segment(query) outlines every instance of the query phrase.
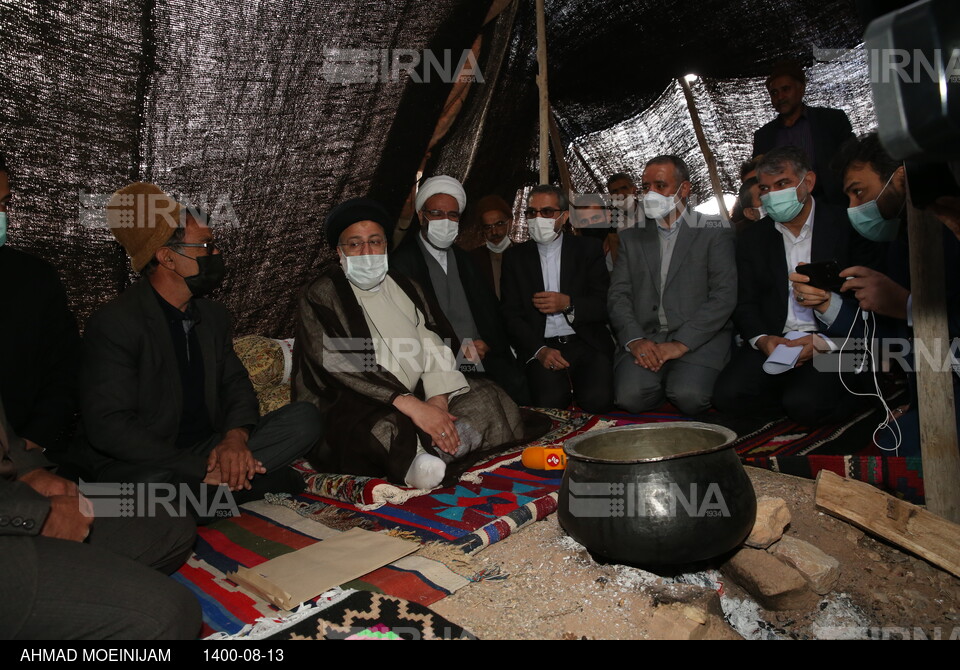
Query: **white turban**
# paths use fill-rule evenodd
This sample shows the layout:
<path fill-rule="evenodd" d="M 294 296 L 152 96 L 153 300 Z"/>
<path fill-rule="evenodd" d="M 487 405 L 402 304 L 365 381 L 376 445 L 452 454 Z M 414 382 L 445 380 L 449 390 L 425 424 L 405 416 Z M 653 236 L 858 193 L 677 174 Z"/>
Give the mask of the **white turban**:
<path fill-rule="evenodd" d="M 452 177 L 441 175 L 429 178 L 423 182 L 418 191 L 415 201 L 415 207 L 418 212 L 422 210 L 427 200 L 434 195 L 441 194 L 445 194 L 455 198 L 458 204 L 460 212 L 464 211 L 466 204 L 466 194 L 460 182 Z"/>

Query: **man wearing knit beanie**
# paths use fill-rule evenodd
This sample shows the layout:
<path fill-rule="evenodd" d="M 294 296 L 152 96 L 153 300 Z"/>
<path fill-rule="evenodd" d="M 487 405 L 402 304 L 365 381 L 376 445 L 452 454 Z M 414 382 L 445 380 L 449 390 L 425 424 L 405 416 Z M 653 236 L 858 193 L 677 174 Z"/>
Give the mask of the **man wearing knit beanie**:
<path fill-rule="evenodd" d="M 0 604 L 0 640 L 67 639 L 155 639 L 194 638 L 200 630 L 201 611 L 191 591 L 162 575 L 176 571 L 190 554 L 197 529 L 191 519 L 172 519 L 162 510 L 150 518 L 102 515 L 94 518 L 76 483 L 64 477 L 64 463 L 76 409 L 76 371 L 80 356 L 80 337 L 57 271 L 46 262 L 0 241 L 0 285 L 17 288 L 0 293 L 0 310 L 6 319 L 0 331 L 0 574 L 4 575 Z M 0 155 L 0 227 L 5 233 L 9 186 L 7 165 Z M 55 475 L 53 460 L 62 465 Z"/>
<path fill-rule="evenodd" d="M 262 418 L 247 372 L 232 349 L 230 318 L 223 304 L 201 297 L 218 287 L 224 275 L 223 258 L 204 215 L 181 205 L 154 184 L 134 183 L 116 192 L 107 205 L 107 221 L 141 279 L 90 317 L 85 332 L 81 396 L 82 418 L 87 444 L 88 464 L 100 481 L 168 483 L 187 486 L 199 493 L 202 485 L 228 486 L 239 501 L 261 497 L 266 492 L 302 490 L 303 479 L 287 466 L 320 440 L 321 419 L 316 409 L 307 403 L 293 403 Z M 192 510 L 200 519 L 210 515 L 210 510 Z"/>
<path fill-rule="evenodd" d="M 468 253 L 453 243 L 459 234 L 459 222 L 467 201 L 465 192 L 460 182 L 449 176 L 441 175 L 429 178 L 419 187 L 415 203 L 419 218 L 419 230 L 415 225 L 390 257 L 391 267 L 417 282 L 439 305 L 462 344 L 459 358 L 464 364 L 464 370 L 485 376 L 498 384 L 519 404 L 526 404 L 527 398 L 523 374 L 509 347 L 496 295 L 478 273 Z"/>

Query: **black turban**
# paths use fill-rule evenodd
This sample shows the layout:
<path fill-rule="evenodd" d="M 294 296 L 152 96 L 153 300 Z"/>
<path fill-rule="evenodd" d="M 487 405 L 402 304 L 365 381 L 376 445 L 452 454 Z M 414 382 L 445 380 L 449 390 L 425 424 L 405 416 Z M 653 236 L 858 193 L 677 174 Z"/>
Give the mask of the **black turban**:
<path fill-rule="evenodd" d="M 388 242 L 391 240 L 395 224 L 394 220 L 380 203 L 368 198 L 354 198 L 337 205 L 328 215 L 325 222 L 325 232 L 328 243 L 332 246 L 336 246 L 343 231 L 355 223 L 363 221 L 372 221 L 381 225 Z"/>

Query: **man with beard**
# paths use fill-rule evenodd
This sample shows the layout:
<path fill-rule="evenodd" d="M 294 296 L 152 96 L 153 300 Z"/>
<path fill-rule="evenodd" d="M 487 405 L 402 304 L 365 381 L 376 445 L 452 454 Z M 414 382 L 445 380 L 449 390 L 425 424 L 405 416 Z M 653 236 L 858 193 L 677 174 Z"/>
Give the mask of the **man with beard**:
<path fill-rule="evenodd" d="M 496 295 L 481 278 L 467 252 L 453 243 L 460 233 L 459 221 L 466 206 L 466 195 L 460 182 L 450 176 L 435 176 L 424 181 L 418 191 L 415 203 L 419 218 L 419 229 L 414 229 L 389 256 L 392 268 L 417 282 L 439 305 L 461 344 L 460 355 L 466 372 L 486 377 L 497 383 L 517 402 L 523 404 L 527 400 L 521 372 L 509 347 Z"/>
<path fill-rule="evenodd" d="M 292 390 L 296 399 L 310 401 L 326 413 L 329 428 L 325 442 L 311 461 L 322 471 L 388 478 L 392 483 L 423 489 L 438 487 L 447 474 L 447 466 L 482 448 L 500 446 L 520 439 L 524 432 L 518 408 L 498 385 L 479 377 L 468 378 L 458 370 L 454 354 L 457 338 L 445 316 L 423 288 L 402 274 L 388 268 L 387 248 L 395 222 L 378 202 L 359 197 L 340 204 L 326 217 L 325 232 L 328 243 L 337 249 L 340 265 L 329 267 L 301 292 Z"/>

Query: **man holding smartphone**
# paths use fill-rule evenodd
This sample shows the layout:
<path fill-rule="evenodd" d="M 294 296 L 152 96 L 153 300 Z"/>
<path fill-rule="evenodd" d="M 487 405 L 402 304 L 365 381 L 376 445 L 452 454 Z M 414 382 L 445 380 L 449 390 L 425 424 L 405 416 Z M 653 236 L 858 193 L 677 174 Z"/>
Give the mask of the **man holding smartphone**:
<path fill-rule="evenodd" d="M 854 233 L 843 210 L 815 200 L 812 194 L 817 179 L 804 152 L 792 145 L 768 151 L 757 167 L 762 203 L 769 216 L 744 230 L 737 248 L 738 304 L 733 316 L 734 322 L 744 342 L 719 377 L 714 393 L 714 404 L 719 410 L 734 413 L 750 413 L 781 410 L 800 425 L 817 425 L 839 420 L 855 408 L 855 398 L 846 394 L 836 374 L 820 372 L 809 362 L 815 354 L 830 350 L 828 342 L 818 334 L 825 326 L 819 315 L 792 293 L 789 275 L 801 263 L 835 260 L 843 267 L 875 264 L 875 245 Z M 763 364 L 776 347 L 781 344 L 802 349 L 794 369 L 778 376 L 763 372 Z M 783 337 L 790 332 L 810 333 L 797 339 Z M 839 296 L 833 308 L 839 310 Z"/>

